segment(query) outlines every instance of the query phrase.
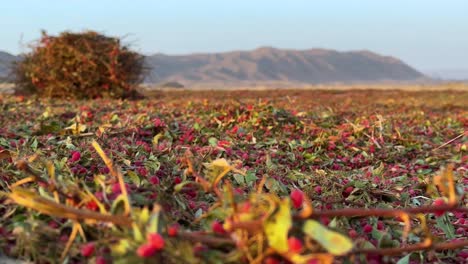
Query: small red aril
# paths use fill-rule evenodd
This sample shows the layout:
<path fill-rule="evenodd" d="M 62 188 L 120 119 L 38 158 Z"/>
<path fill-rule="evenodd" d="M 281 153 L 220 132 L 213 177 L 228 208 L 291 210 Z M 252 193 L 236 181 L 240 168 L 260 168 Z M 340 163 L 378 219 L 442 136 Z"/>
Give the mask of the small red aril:
<path fill-rule="evenodd" d="M 314 189 L 314 190 L 319 196 L 322 192 L 322 190 L 321 186 L 316 186 Z"/>
<path fill-rule="evenodd" d="M 163 237 L 158 233 L 150 233 L 148 234 L 147 235 L 147 240 L 150 245 L 156 250 L 160 250 L 164 248 L 164 246 L 165 242 Z"/>
<path fill-rule="evenodd" d="M 89 257 L 93 255 L 95 250 L 95 244 L 93 243 L 86 243 L 88 244 L 84 244 L 81 248 L 81 255 L 83 255 L 85 257 Z"/>
<path fill-rule="evenodd" d="M 297 209 L 301 207 L 304 199 L 304 195 L 303 192 L 297 189 L 296 189 L 291 192 L 290 196 L 293 206 L 293 207 Z"/>
<path fill-rule="evenodd" d="M 363 231 L 366 233 L 371 233 L 373 229 L 372 225 L 368 224 L 367 224 L 363 227 Z"/>
<path fill-rule="evenodd" d="M 106 258 L 102 256 L 98 256 L 96 259 L 96 262 L 94 263 L 99 264 L 105 264 L 107 263 Z"/>
<path fill-rule="evenodd" d="M 214 221 L 212 224 L 212 229 L 214 233 L 219 234 L 226 234 L 226 231 L 221 223 L 217 221 Z"/>
<path fill-rule="evenodd" d="M 71 155 L 70 161 L 75 162 L 79 161 L 81 158 L 81 153 L 78 151 L 73 151 Z"/>
<path fill-rule="evenodd" d="M 352 229 L 348 232 L 349 237 L 352 239 L 354 239 L 358 237 L 358 232 L 357 234 L 356 230 Z"/>
<path fill-rule="evenodd" d="M 268 257 L 264 259 L 263 264 L 279 264 L 281 263 L 280 260 L 276 259 L 278 258 L 270 257 Z"/>
<path fill-rule="evenodd" d="M 303 246 L 302 241 L 295 237 L 290 237 L 288 240 L 288 242 L 289 250 L 294 253 L 300 253 L 302 250 Z"/>
<path fill-rule="evenodd" d="M 147 243 L 142 245 L 137 249 L 137 255 L 143 258 L 147 258 L 153 256 L 157 250 L 156 250 L 151 244 Z"/>
<path fill-rule="evenodd" d="M 435 200 L 434 199 L 433 205 L 436 206 L 441 206 L 446 204 L 443 198 L 439 198 Z M 442 217 L 440 216 L 444 215 L 444 211 L 435 211 L 434 214 L 436 217 Z"/>
<path fill-rule="evenodd" d="M 174 224 L 169 227 L 168 226 L 167 232 L 170 237 L 174 237 L 177 236 L 179 228 L 179 226 L 180 225 Z"/>
<path fill-rule="evenodd" d="M 182 179 L 179 177 L 175 177 L 173 182 L 175 183 L 173 184 L 178 184 L 182 182 Z"/>
<path fill-rule="evenodd" d="M 149 182 L 153 184 L 154 185 L 158 185 L 160 182 L 159 178 L 156 176 L 152 176 L 149 180 Z"/>
<path fill-rule="evenodd" d="M 348 186 L 343 192 L 343 196 L 347 197 L 351 194 L 354 189 L 354 187 L 352 186 Z"/>

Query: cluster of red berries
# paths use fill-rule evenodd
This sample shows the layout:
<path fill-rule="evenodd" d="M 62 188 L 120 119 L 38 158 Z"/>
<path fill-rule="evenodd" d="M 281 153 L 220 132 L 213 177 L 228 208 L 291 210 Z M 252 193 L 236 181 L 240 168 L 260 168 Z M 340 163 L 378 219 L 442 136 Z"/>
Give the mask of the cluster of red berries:
<path fill-rule="evenodd" d="M 142 244 L 137 250 L 137 255 L 143 258 L 145 258 L 153 256 L 156 252 L 160 251 L 164 248 L 165 242 L 164 238 L 158 233 L 151 233 L 147 234 L 147 239 L 146 243 Z"/>

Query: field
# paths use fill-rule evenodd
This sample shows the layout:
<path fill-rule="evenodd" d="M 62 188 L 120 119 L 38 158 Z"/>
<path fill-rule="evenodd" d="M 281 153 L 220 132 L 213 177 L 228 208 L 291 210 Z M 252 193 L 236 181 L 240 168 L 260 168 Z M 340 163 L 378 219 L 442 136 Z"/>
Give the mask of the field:
<path fill-rule="evenodd" d="M 468 105 L 468 91 L 296 90 L 269 91 L 156 91 L 147 99 L 138 101 L 102 100 L 88 101 L 37 100 L 7 95 L 0 97 L 0 254 L 37 263 L 58 263 L 61 259 L 73 263 L 355 263 L 465 263 L 468 258 Z"/>

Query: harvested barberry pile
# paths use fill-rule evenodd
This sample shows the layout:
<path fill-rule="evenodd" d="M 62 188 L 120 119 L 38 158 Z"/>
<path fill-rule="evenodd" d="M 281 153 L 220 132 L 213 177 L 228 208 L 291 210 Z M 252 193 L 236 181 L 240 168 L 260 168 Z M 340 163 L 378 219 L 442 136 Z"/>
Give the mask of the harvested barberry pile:
<path fill-rule="evenodd" d="M 385 91 L 197 91 L 154 92 L 148 99 L 137 101 L 104 100 L 86 101 L 64 101 L 5 96 L 0 99 L 0 253 L 13 258 L 42 263 L 140 263 L 466 263 L 468 256 L 468 199 L 468 92 L 459 91 L 419 92 Z"/>

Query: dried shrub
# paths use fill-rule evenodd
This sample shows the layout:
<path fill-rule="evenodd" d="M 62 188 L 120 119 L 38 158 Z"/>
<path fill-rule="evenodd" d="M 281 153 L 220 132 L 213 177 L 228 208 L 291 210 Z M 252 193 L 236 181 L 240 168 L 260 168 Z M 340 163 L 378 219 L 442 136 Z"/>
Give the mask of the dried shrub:
<path fill-rule="evenodd" d="M 109 37 L 93 31 L 87 31 L 79 33 L 64 32 L 57 36 L 51 36 L 43 31 L 40 39 L 32 48 L 32 52 L 24 55 L 24 59 L 15 65 L 14 70 L 17 93 L 26 94 L 36 94 L 42 97 L 67 98 L 85 99 L 107 97 L 120 98 L 133 97 L 137 96 L 136 87 L 143 80 L 144 66 L 144 56 L 130 50 L 128 46 L 122 44 L 120 39 L 115 37 Z"/>

